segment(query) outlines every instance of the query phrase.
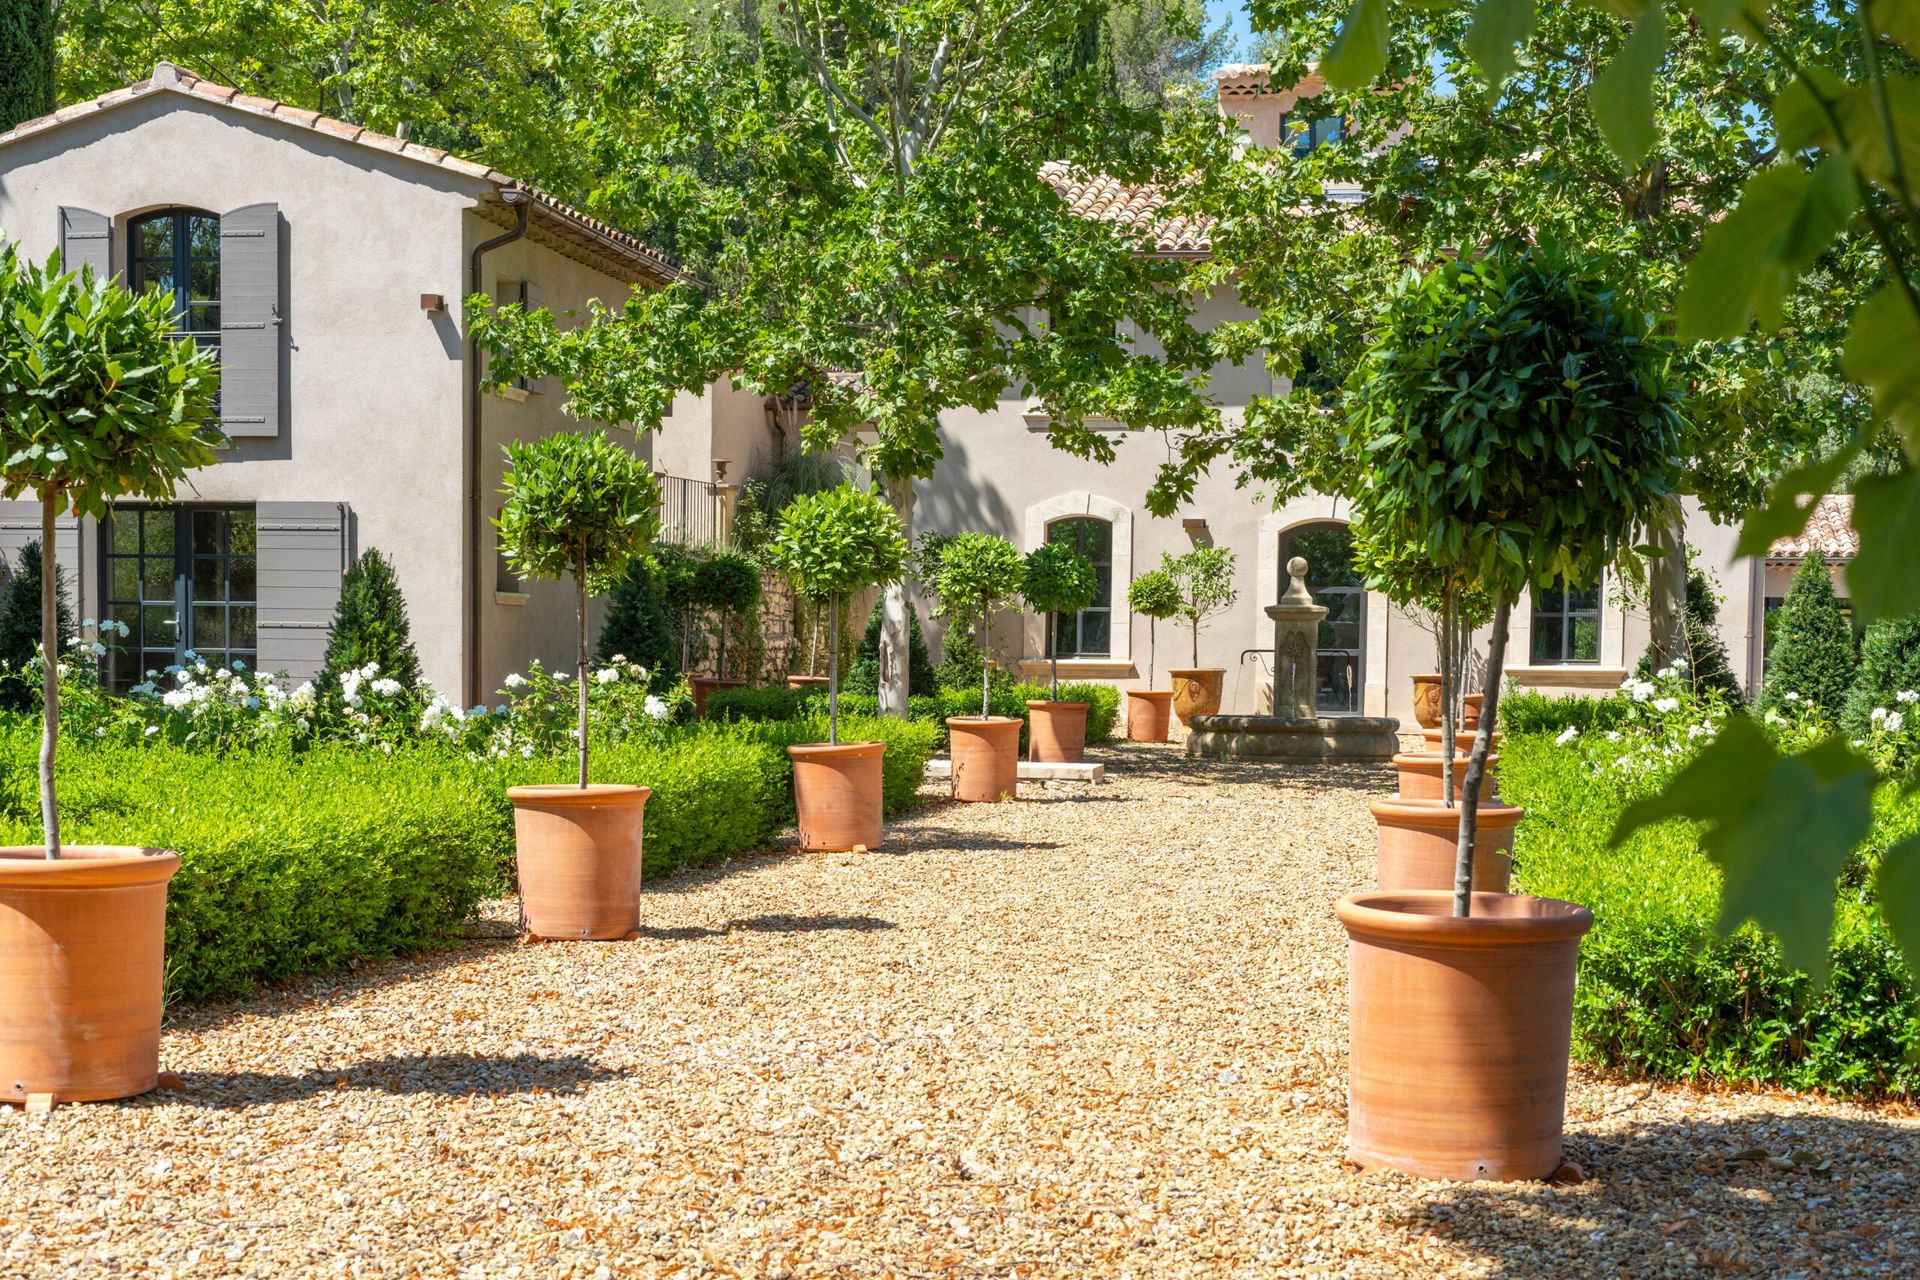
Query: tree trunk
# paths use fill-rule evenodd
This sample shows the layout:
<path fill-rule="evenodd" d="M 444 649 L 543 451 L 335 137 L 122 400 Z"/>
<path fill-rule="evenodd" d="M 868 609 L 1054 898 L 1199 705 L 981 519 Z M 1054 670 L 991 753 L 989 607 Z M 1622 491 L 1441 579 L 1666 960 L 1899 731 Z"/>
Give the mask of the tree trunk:
<path fill-rule="evenodd" d="M 1047 643 L 1050 668 L 1050 687 L 1049 700 L 1055 702 L 1059 701 L 1058 658 L 1057 653 L 1057 614 L 1050 611 L 1047 615 Z"/>
<path fill-rule="evenodd" d="M 579 630 L 578 667 L 578 784 L 581 789 L 588 787 L 589 752 L 588 743 L 589 634 L 587 577 L 585 563 L 583 559 L 575 568 Z"/>
<path fill-rule="evenodd" d="M 1460 800 L 1453 911 L 1455 917 L 1468 917 L 1471 912 L 1471 887 L 1477 832 L 1477 811 L 1480 791 L 1496 722 L 1510 618 L 1511 604 L 1503 587 L 1497 595 L 1488 652 L 1487 677 L 1480 718 L 1467 764 L 1463 795 Z"/>
<path fill-rule="evenodd" d="M 61 845 L 55 783 L 55 768 L 59 723 L 59 695 L 58 572 L 54 538 L 59 491 L 44 488 L 40 494 L 42 510 L 41 567 L 41 629 L 43 668 L 43 730 L 39 760 L 39 776 L 45 858 L 52 860 L 61 858 Z"/>
<path fill-rule="evenodd" d="M 1676 659 L 1686 657 L 1685 606 L 1687 587 L 1687 570 L 1682 512 L 1677 500 L 1663 504 L 1649 523 L 1647 533 L 1649 544 L 1665 553 L 1649 559 L 1648 568 L 1650 634 L 1649 653 L 1652 669 L 1658 671 L 1671 666 Z"/>
<path fill-rule="evenodd" d="M 990 601 L 983 597 L 981 604 L 981 624 L 980 655 L 982 663 L 982 693 L 981 718 L 989 716 L 990 698 L 990 669 L 988 655 L 988 646 L 990 638 Z"/>
<path fill-rule="evenodd" d="M 905 719 L 908 713 L 910 675 L 907 582 L 903 577 L 885 588 L 883 599 L 877 691 L 879 713 Z M 903 534 L 911 545 L 914 496 L 912 477 L 884 479 L 882 492 L 900 521 Z"/>
<path fill-rule="evenodd" d="M 1150 616 L 1149 623 L 1149 635 L 1150 639 L 1149 658 L 1149 673 L 1146 687 L 1150 690 L 1154 687 L 1154 672 L 1157 646 L 1156 627 L 1158 621 Z"/>
<path fill-rule="evenodd" d="M 1455 766 L 1458 689 L 1462 673 L 1456 657 L 1464 642 L 1459 634 L 1460 626 L 1459 594 L 1457 588 L 1447 587 L 1443 593 L 1439 634 L 1441 687 L 1443 802 L 1450 809 L 1455 803 Z"/>
<path fill-rule="evenodd" d="M 828 670 L 829 684 L 829 720 L 830 724 L 829 745 L 837 745 L 838 699 L 838 661 L 840 618 L 840 595 L 836 592 L 831 596 Z"/>
<path fill-rule="evenodd" d="M 1196 614 L 1192 621 L 1192 656 L 1191 667 L 1198 669 L 1198 638 L 1199 620 Z"/>

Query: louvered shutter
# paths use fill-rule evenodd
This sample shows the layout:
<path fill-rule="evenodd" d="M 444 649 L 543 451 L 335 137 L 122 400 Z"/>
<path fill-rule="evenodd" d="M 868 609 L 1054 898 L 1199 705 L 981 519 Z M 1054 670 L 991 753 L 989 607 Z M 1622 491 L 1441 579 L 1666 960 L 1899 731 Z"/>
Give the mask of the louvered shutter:
<path fill-rule="evenodd" d="M 220 424 L 227 435 L 235 437 L 272 437 L 280 433 L 283 337 L 280 286 L 279 214 L 277 204 L 263 203 L 237 209 L 221 217 L 221 359 Z"/>
<path fill-rule="evenodd" d="M 258 669 L 271 675 L 284 671 L 296 682 L 313 678 L 320 671 L 346 565 L 343 506 L 327 502 L 261 502 L 256 507 L 258 627 Z"/>
<path fill-rule="evenodd" d="M 62 206 L 59 210 L 59 246 L 63 270 L 78 271 L 84 266 L 91 266 L 96 277 L 104 279 L 110 274 L 111 220 L 104 215 L 89 210 Z"/>
<path fill-rule="evenodd" d="M 4 555 L 7 571 L 0 579 L 10 578 L 18 563 L 20 552 L 28 543 L 38 541 L 41 535 L 41 504 L 31 500 L 0 500 L 0 555 Z M 55 535 L 55 555 L 57 563 L 64 571 L 77 618 L 92 608 L 83 597 L 84 580 L 81 574 L 80 521 L 69 513 L 56 518 Z"/>

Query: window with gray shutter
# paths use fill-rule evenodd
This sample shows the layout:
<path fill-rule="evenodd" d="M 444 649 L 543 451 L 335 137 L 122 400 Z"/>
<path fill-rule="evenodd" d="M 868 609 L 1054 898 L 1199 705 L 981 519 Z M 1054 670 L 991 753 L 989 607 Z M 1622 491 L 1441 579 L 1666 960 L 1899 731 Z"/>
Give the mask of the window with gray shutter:
<path fill-rule="evenodd" d="M 220 219 L 221 378 L 220 425 L 229 437 L 275 437 L 280 430 L 282 330 L 278 204 L 265 203 L 247 206 L 225 214 Z"/>
<path fill-rule="evenodd" d="M 257 505 L 258 669 L 269 674 L 284 671 L 296 682 L 313 678 L 320 671 L 346 565 L 345 512 L 341 504 L 325 502 L 262 502 Z"/>
<path fill-rule="evenodd" d="M 21 549 L 28 543 L 38 541 L 41 535 L 41 506 L 37 501 L 25 500 L 0 500 L 0 555 L 4 555 L 9 572 L 17 563 Z M 65 570 L 70 587 L 75 593 L 75 607 L 83 610 L 88 607 L 78 594 L 81 587 L 80 523 L 76 517 L 68 514 L 56 518 L 55 553 L 58 564 Z"/>
<path fill-rule="evenodd" d="M 59 245 L 63 270 L 78 271 L 84 266 L 91 266 L 97 278 L 105 278 L 110 272 L 111 219 L 102 214 L 79 208 L 62 206 L 59 210 Z"/>

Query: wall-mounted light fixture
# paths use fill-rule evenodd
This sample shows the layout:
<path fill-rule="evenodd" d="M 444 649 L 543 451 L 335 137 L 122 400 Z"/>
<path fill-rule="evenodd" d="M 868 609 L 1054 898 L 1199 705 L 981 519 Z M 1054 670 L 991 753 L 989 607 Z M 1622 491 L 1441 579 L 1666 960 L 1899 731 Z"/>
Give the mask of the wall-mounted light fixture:
<path fill-rule="evenodd" d="M 1212 546 L 1212 540 L 1207 519 L 1203 517 L 1190 517 L 1182 519 L 1182 527 L 1195 546 Z"/>
<path fill-rule="evenodd" d="M 421 293 L 420 298 L 420 304 L 422 311 L 430 313 L 437 313 L 445 310 L 446 302 L 443 294 L 435 293 Z"/>

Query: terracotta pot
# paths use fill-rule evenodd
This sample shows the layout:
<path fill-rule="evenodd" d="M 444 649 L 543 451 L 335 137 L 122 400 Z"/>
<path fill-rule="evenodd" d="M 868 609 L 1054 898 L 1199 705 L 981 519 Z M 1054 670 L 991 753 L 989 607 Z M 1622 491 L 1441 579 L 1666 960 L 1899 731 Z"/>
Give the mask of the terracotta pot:
<path fill-rule="evenodd" d="M 1220 708 L 1226 672 L 1221 668 L 1195 668 L 1191 669 L 1171 669 L 1170 674 L 1173 685 L 1175 713 L 1183 724 L 1190 725 L 1193 716 L 1217 713 Z"/>
<path fill-rule="evenodd" d="M 1437 755 L 1441 753 L 1442 728 L 1423 728 L 1421 732 L 1425 741 L 1424 752 Z M 1471 751 L 1478 732 L 1466 730 L 1456 727 L 1456 751 L 1463 754 Z M 1496 731 L 1493 735 L 1489 751 L 1497 751 L 1504 736 L 1502 732 Z"/>
<path fill-rule="evenodd" d="M 1442 722 L 1441 678 L 1439 674 L 1417 674 L 1411 677 L 1413 688 L 1413 705 L 1415 720 L 1421 727 L 1438 727 Z"/>
<path fill-rule="evenodd" d="M 1022 722 L 1018 717 L 949 717 L 946 721 L 950 736 L 951 776 L 952 797 L 958 801 L 995 802 L 1016 797 L 1018 780 L 1018 742 Z"/>
<path fill-rule="evenodd" d="M 1478 730 L 1484 694 L 1467 694 L 1462 697 L 1462 719 L 1460 727 L 1470 731 Z"/>
<path fill-rule="evenodd" d="M 1436 800 L 1383 799 L 1370 805 L 1377 827 L 1377 859 L 1376 886 L 1383 890 L 1452 890 L 1457 847 L 1458 811 Z M 1526 811 L 1518 806 L 1485 803 L 1479 804 L 1473 889 L 1501 894 L 1508 888 L 1515 829 Z"/>
<path fill-rule="evenodd" d="M 748 682 L 741 678 L 726 678 L 702 676 L 689 677 L 689 685 L 696 717 L 704 717 L 708 696 L 712 691 L 745 687 Z"/>
<path fill-rule="evenodd" d="M 883 758 L 887 745 L 884 741 L 843 744 L 792 745 L 786 749 L 794 764 L 794 779 L 800 846 L 809 850 L 877 849 L 883 839 Z"/>
<path fill-rule="evenodd" d="M 1127 736 L 1131 741 L 1164 743 L 1168 741 L 1174 693 L 1170 690 L 1129 690 L 1127 694 Z"/>
<path fill-rule="evenodd" d="M 1375 892 L 1352 895 L 1339 901 L 1336 913 L 1349 935 L 1350 1019 L 1348 1154 L 1356 1163 L 1432 1178 L 1521 1180 L 1547 1177 L 1560 1165 L 1576 961 L 1580 938 L 1593 924 L 1590 911 L 1572 903 L 1520 895 L 1474 894 L 1469 918 L 1451 917 L 1451 892 Z"/>
<path fill-rule="evenodd" d="M 1442 770 L 1443 755 L 1437 751 L 1430 753 L 1401 753 L 1392 757 L 1398 771 L 1399 786 L 1398 798 L 1404 800 L 1437 801 L 1443 799 L 1444 785 Z M 1486 777 L 1483 783 L 1483 797 L 1497 800 L 1497 768 L 1499 757 L 1497 753 L 1490 753 L 1486 762 Z M 1456 796 L 1464 795 L 1464 779 L 1468 756 L 1459 753 L 1456 757 L 1454 780 Z"/>
<path fill-rule="evenodd" d="M 786 687 L 790 690 L 798 690 L 815 687 L 826 687 L 829 683 L 829 676 L 797 675 L 790 674 L 785 677 Z"/>
<path fill-rule="evenodd" d="M 507 794 L 515 809 L 516 863 L 525 926 L 530 935 L 544 939 L 616 939 L 634 935 L 640 924 L 644 808 L 650 789 L 623 784 L 549 784 L 511 787 Z"/>
<path fill-rule="evenodd" d="M 1028 760 L 1040 763 L 1080 763 L 1084 756 L 1088 704 L 1084 702 L 1044 701 L 1027 701 L 1029 731 Z"/>
<path fill-rule="evenodd" d="M 151 1091 L 158 1083 L 158 1051 L 163 999 L 166 886 L 181 863 L 177 853 L 136 847 L 67 845 L 60 859 L 48 861 L 39 847 L 0 847 L 0 1100 L 24 1104 L 31 1095 L 48 1094 L 57 1102 L 117 1099 Z"/>

